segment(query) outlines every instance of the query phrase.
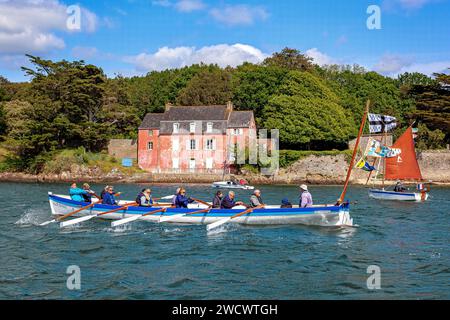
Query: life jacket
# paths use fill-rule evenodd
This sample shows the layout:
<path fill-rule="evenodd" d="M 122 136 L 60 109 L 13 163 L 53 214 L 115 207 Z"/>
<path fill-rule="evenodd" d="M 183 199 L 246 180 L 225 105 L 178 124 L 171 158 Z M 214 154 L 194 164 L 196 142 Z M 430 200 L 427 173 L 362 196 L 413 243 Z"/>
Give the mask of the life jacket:
<path fill-rule="evenodd" d="M 140 192 L 137 196 L 135 200 L 135 202 L 139 205 L 141 205 L 141 197 L 146 195 L 142 192 Z"/>

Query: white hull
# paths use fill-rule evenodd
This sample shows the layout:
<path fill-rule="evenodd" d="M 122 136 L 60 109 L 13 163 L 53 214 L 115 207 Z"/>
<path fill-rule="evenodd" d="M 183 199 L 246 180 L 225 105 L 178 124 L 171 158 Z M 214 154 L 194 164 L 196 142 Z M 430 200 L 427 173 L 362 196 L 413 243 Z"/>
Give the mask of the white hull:
<path fill-rule="evenodd" d="M 259 209 L 250 214 L 232 220 L 233 223 L 248 225 L 290 225 L 292 224 L 322 226 L 353 226 L 353 221 L 350 216 L 348 206 L 343 206 L 339 207 L 333 206 L 319 206 L 311 208 L 302 208 L 282 209 L 278 208 Z M 227 210 L 213 210 L 207 214 L 187 215 L 174 218 L 169 222 L 176 224 L 209 224 L 215 222 L 242 212 L 242 208 Z M 72 212 L 81 206 L 57 196 L 50 195 L 49 200 L 53 215 L 60 216 Z M 102 219 L 111 220 L 115 220 L 132 217 L 146 212 L 138 212 L 139 208 L 131 208 L 128 210 L 124 210 L 101 216 Z M 161 217 L 165 215 L 175 215 L 189 211 L 185 209 L 168 209 L 166 213 L 144 216 L 140 220 L 158 223 Z M 101 213 L 108 209 L 103 208 L 95 209 L 95 207 L 80 212 L 75 215 L 77 217 Z M 193 209 L 186 209 L 188 210 L 193 211 Z"/>
<path fill-rule="evenodd" d="M 380 200 L 384 200 L 405 201 L 416 201 L 414 202 L 426 201 L 428 198 L 428 193 L 423 193 L 425 194 L 420 193 L 408 192 L 400 192 L 388 191 L 380 189 L 370 189 L 369 192 L 369 197 Z"/>
<path fill-rule="evenodd" d="M 234 189 L 249 190 L 253 190 L 255 189 L 254 186 L 244 185 L 234 184 L 230 182 L 225 182 L 214 182 L 212 185 L 213 188 L 228 189 Z"/>

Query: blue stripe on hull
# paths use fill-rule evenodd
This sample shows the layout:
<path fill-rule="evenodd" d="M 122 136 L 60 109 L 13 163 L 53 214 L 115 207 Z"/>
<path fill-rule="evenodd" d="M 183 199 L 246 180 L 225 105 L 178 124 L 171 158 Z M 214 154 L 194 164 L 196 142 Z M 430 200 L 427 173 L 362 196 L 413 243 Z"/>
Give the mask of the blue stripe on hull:
<path fill-rule="evenodd" d="M 321 211 L 327 211 L 333 213 L 338 213 L 343 208 L 347 208 L 349 207 L 344 205 L 343 207 L 335 206 L 326 206 L 310 208 L 286 208 L 264 209 L 255 209 L 251 215 L 254 216 L 289 216 L 315 214 Z M 191 216 L 196 217 L 206 216 L 210 217 L 229 217 L 238 213 L 239 213 L 239 210 L 233 210 L 213 209 L 208 213 L 200 213 Z M 79 202 L 49 194 L 49 200 L 77 209 L 88 205 L 88 203 Z M 142 214 L 153 211 L 158 209 L 160 207 L 152 207 L 148 208 L 140 207 L 130 207 L 126 210 L 122 210 L 115 213 L 138 214 Z M 168 208 L 164 215 L 171 215 L 187 213 L 199 211 L 199 209 Z M 107 212 L 118 208 L 121 206 L 114 206 L 101 204 L 97 204 L 92 208 L 86 210 L 89 210 L 99 212 Z"/>

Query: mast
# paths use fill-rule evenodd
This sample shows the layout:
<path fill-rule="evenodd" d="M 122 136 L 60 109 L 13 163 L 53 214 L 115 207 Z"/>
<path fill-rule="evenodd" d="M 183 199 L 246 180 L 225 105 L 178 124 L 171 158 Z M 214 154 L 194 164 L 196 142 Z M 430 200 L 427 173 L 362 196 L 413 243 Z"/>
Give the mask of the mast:
<path fill-rule="evenodd" d="M 352 157 L 347 174 L 347 175 L 343 190 L 338 200 L 338 204 L 341 205 L 344 200 L 347 190 L 348 186 L 355 160 L 360 141 L 365 125 L 366 120 L 370 105 L 370 100 L 368 100 L 366 104 L 365 112 L 364 113 L 357 138 Z"/>
<path fill-rule="evenodd" d="M 386 169 L 386 158 L 383 158 L 383 165 L 384 163 L 383 170 L 384 170 L 383 173 L 382 187 L 384 191 L 385 185 Z M 385 125 L 383 125 L 384 133 L 384 143 L 386 146 L 387 142 L 387 129 Z"/>

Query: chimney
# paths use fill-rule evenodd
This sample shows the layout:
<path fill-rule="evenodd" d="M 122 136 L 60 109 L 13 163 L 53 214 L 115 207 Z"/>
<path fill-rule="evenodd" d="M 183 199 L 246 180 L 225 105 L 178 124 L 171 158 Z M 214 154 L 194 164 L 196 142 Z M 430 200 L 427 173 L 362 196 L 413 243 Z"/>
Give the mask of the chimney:
<path fill-rule="evenodd" d="M 170 110 L 170 109 L 173 105 L 169 102 L 168 101 L 165 105 L 165 110 L 166 112 Z"/>
<path fill-rule="evenodd" d="M 233 110 L 233 103 L 230 101 L 228 101 L 227 104 L 227 110 L 230 112 L 234 111 Z"/>

